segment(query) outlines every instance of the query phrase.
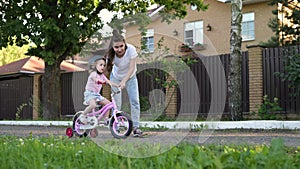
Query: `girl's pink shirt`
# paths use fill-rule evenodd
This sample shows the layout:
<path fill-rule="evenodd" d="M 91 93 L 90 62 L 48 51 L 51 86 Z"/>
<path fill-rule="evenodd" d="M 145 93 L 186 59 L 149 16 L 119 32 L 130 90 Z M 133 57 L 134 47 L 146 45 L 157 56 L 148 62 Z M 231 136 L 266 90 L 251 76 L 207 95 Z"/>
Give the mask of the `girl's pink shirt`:
<path fill-rule="evenodd" d="M 96 93 L 99 93 L 102 87 L 102 84 L 97 84 L 97 81 L 105 82 L 107 81 L 107 77 L 103 74 L 99 75 L 100 74 L 96 74 L 98 73 L 94 71 L 91 73 L 90 74 L 87 81 L 85 89 L 86 90 L 92 91 Z M 96 81 L 92 80 L 96 78 L 97 79 Z"/>

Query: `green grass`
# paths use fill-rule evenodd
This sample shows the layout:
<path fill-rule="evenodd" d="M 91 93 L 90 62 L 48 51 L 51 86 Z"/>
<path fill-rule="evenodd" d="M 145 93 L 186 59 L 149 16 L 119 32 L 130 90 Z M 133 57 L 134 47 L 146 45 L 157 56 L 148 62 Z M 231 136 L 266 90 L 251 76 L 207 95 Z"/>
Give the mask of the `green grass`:
<path fill-rule="evenodd" d="M 187 143 L 183 143 L 160 155 L 147 158 L 128 158 L 116 155 L 105 151 L 88 138 L 80 139 L 70 139 L 61 136 L 53 137 L 34 137 L 22 138 L 10 136 L 0 136 L 0 169 L 21 168 L 28 168 L 32 169 L 51 168 L 56 169 L 61 168 L 65 169 L 82 168 L 116 168 L 120 169 L 153 168 L 171 169 L 210 168 L 230 168 L 234 169 L 261 168 L 288 168 L 286 169 L 300 168 L 300 147 L 296 148 L 284 147 L 282 140 L 273 140 L 270 146 L 260 145 L 256 146 L 244 145 L 209 145 L 205 146 Z M 113 140 L 110 144 L 119 143 Z"/>

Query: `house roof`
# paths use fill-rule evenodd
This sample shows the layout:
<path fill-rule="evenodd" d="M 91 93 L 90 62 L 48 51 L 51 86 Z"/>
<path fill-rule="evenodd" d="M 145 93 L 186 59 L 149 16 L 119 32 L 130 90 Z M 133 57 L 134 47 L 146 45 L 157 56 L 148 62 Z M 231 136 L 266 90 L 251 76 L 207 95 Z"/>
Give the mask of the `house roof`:
<path fill-rule="evenodd" d="M 4 65 L 0 67 L 0 75 L 5 75 L 9 74 L 22 73 L 29 74 L 40 73 L 44 73 L 44 70 L 45 64 L 43 60 L 37 57 L 32 56 Z M 60 66 L 60 69 L 63 71 L 68 72 L 83 71 L 86 69 L 83 69 L 73 64 L 63 61 Z"/>

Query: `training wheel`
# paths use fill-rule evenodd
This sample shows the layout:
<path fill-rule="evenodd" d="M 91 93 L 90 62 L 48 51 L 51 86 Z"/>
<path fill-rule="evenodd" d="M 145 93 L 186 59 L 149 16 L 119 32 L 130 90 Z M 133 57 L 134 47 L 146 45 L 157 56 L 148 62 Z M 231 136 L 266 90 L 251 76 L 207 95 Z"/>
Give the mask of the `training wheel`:
<path fill-rule="evenodd" d="M 91 129 L 90 131 L 90 135 L 93 139 L 94 138 L 98 136 L 98 132 L 97 129 L 93 128 L 95 129 Z"/>
<path fill-rule="evenodd" d="M 73 136 L 73 129 L 71 128 L 67 128 L 66 130 L 66 134 L 69 138 Z"/>

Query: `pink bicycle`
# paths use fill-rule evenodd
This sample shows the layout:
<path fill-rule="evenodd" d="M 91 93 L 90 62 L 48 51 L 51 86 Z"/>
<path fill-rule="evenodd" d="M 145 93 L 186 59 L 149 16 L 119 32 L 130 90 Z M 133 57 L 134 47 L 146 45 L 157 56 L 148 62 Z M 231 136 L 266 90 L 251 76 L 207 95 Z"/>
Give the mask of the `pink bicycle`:
<path fill-rule="evenodd" d="M 79 118 L 83 111 L 80 111 L 76 113 L 73 117 L 73 123 L 72 128 L 67 128 L 66 133 L 67 137 L 72 137 L 74 132 L 76 136 L 83 137 L 84 135 L 84 137 L 88 136 L 89 133 L 91 137 L 96 137 L 98 134 L 96 127 L 108 125 L 109 128 L 113 137 L 120 139 L 122 139 L 126 138 L 130 135 L 132 131 L 133 125 L 132 121 L 130 117 L 126 112 L 120 111 L 118 110 L 115 102 L 113 98 L 114 95 L 120 93 L 120 89 L 119 91 L 112 91 L 111 97 L 112 101 L 108 104 L 102 107 L 100 106 L 97 111 L 93 110 L 92 112 L 87 114 L 87 123 L 82 123 Z M 105 117 L 110 114 L 111 111 L 110 119 L 106 119 Z"/>

